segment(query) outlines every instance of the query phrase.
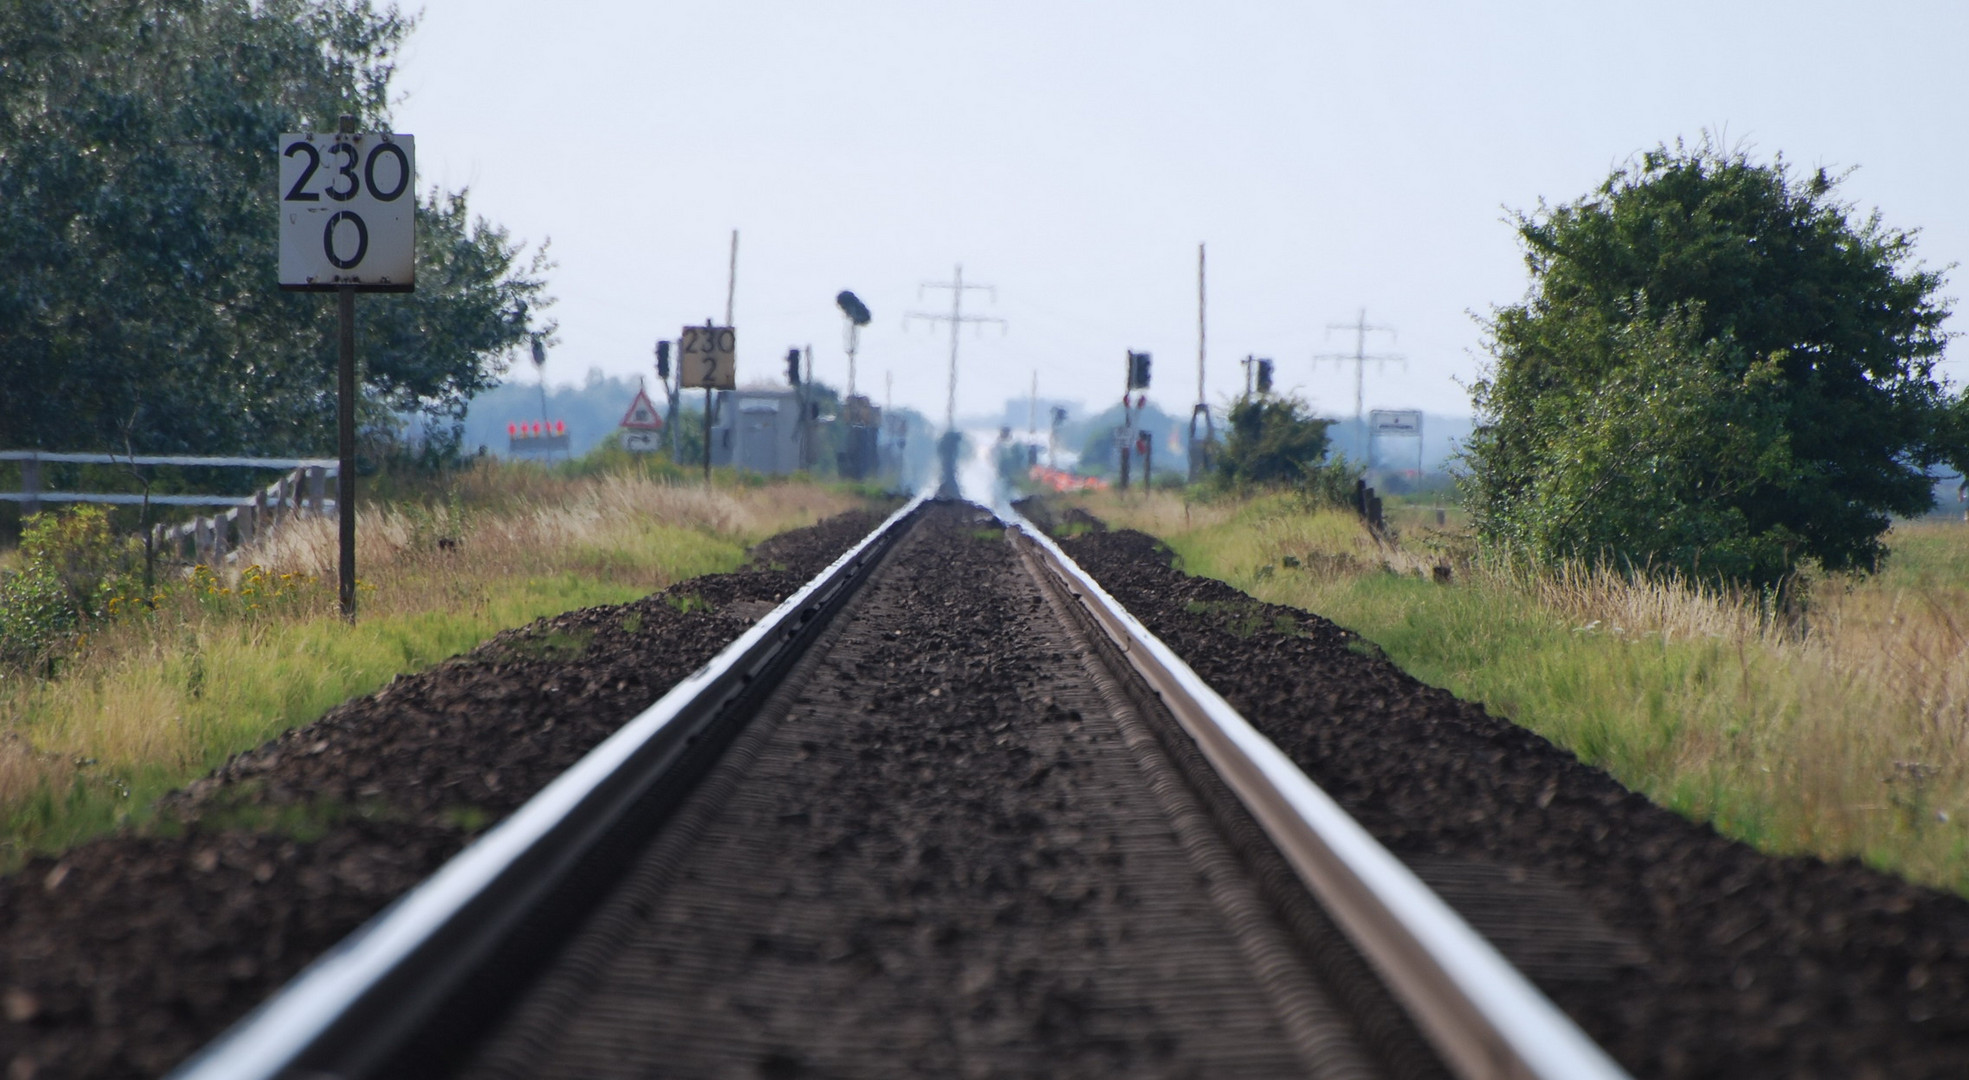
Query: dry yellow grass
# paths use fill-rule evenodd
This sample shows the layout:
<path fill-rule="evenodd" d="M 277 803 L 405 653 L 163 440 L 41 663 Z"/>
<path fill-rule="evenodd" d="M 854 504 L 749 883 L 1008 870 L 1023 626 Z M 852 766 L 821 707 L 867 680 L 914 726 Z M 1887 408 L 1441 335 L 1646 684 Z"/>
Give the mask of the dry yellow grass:
<path fill-rule="evenodd" d="M 58 847 L 144 809 L 151 797 L 287 727 L 308 722 L 335 703 L 466 649 L 501 629 L 570 608 L 632 599 L 686 577 L 733 568 L 748 544 L 861 504 L 854 496 L 808 483 L 707 489 L 631 473 L 567 480 L 530 467 L 491 466 L 461 476 L 449 490 L 426 502 L 364 507 L 358 517 L 359 621 L 349 628 L 336 616 L 334 524 L 329 521 L 298 521 L 245 555 L 266 572 L 231 570 L 174 586 L 156 614 L 114 626 L 87 643 L 53 681 L 0 671 L 0 864 L 28 849 Z"/>
<path fill-rule="evenodd" d="M 1538 574 L 1461 560 L 1449 589 L 1424 580 L 1444 548 L 1420 528 L 1393 545 L 1370 538 L 1349 513 L 1308 510 L 1293 500 L 1274 498 L 1184 506 L 1179 496 L 1089 498 L 1087 509 L 1115 524 L 1141 528 L 1170 542 L 1191 572 L 1221 578 L 1266 600 L 1313 610 L 1366 635 L 1417 676 L 1481 701 L 1600 765 L 1655 800 L 1771 851 L 1849 857 L 1969 895 L 1969 526 L 1941 521 L 1903 523 L 1890 535 L 1891 561 L 1877 576 L 1815 580 L 1803 622 L 1773 622 L 1751 602 L 1670 582 L 1640 582 L 1579 566 Z"/>

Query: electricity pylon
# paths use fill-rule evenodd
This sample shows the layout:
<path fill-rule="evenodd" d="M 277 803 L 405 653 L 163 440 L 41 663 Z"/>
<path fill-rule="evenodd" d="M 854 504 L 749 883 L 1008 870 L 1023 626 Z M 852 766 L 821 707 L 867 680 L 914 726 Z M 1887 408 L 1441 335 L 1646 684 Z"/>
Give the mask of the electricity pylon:
<path fill-rule="evenodd" d="M 954 431 L 955 392 L 959 346 L 959 331 L 962 324 L 994 322 L 1004 325 L 1006 321 L 1001 318 L 985 316 L 967 316 L 962 313 L 962 299 L 966 290 L 990 291 L 995 302 L 995 286 L 968 284 L 962 279 L 962 268 L 960 263 L 955 269 L 954 281 L 944 283 L 928 282 L 920 284 L 919 289 L 951 289 L 953 305 L 950 314 L 914 312 L 905 314 L 905 324 L 910 319 L 921 319 L 932 322 L 949 322 L 951 329 L 951 346 L 949 368 L 946 425 L 946 432 Z"/>
<path fill-rule="evenodd" d="M 1313 358 L 1315 362 L 1325 361 L 1354 362 L 1356 369 L 1355 405 L 1355 419 L 1357 424 L 1364 420 L 1363 405 L 1364 369 L 1366 362 L 1377 362 L 1377 371 L 1383 370 L 1388 362 L 1400 363 L 1406 371 L 1406 358 L 1396 353 L 1370 354 L 1365 353 L 1365 335 L 1370 332 L 1386 332 L 1393 338 L 1395 331 L 1390 327 L 1367 324 L 1365 320 L 1365 312 L 1363 307 L 1354 324 L 1327 324 L 1328 337 L 1334 330 L 1353 330 L 1356 334 L 1356 350 L 1352 353 L 1330 353 L 1316 354 Z"/>

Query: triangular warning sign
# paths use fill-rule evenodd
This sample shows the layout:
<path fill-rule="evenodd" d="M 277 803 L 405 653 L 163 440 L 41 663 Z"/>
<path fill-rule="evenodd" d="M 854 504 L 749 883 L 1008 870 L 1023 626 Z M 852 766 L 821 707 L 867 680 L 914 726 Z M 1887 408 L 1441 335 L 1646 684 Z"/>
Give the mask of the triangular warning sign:
<path fill-rule="evenodd" d="M 643 389 L 639 389 L 619 426 L 627 429 L 656 431 L 662 428 L 664 421 Z"/>

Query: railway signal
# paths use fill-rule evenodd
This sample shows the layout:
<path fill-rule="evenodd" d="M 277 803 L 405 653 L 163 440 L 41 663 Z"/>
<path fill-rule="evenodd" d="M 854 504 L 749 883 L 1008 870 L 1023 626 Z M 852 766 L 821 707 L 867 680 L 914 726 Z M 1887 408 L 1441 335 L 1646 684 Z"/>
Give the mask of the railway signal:
<path fill-rule="evenodd" d="M 670 435 L 671 451 L 673 462 L 679 451 L 679 436 L 676 427 L 680 390 L 672 376 L 671 352 L 672 342 L 668 340 L 658 340 L 654 348 L 656 369 L 660 385 L 666 394 L 667 406 L 665 425 Z"/>
<path fill-rule="evenodd" d="M 342 617 L 352 623 L 355 616 L 355 292 L 413 292 L 415 281 L 415 180 L 413 136 L 396 133 L 357 133 L 354 116 L 341 116 L 335 133 L 283 133 L 276 144 L 279 182 L 278 281 L 283 290 L 337 292 L 339 323 L 338 390 L 338 438 L 339 598 Z"/>
<path fill-rule="evenodd" d="M 1150 353 L 1130 350 L 1126 354 L 1126 378 L 1122 401 L 1123 411 L 1121 425 L 1116 429 L 1115 446 L 1120 458 L 1120 471 L 1119 490 L 1126 491 L 1129 485 L 1131 456 L 1134 441 L 1131 434 L 1137 416 L 1146 407 L 1145 395 L 1138 395 L 1131 409 L 1130 393 L 1148 387 L 1150 383 Z"/>
<path fill-rule="evenodd" d="M 856 392 L 856 360 L 860 328 L 868 324 L 872 318 L 870 310 L 852 291 L 843 290 L 837 294 L 836 303 L 848 321 L 846 332 L 846 347 L 848 362 L 847 396 L 852 398 Z"/>
<path fill-rule="evenodd" d="M 1241 363 L 1245 366 L 1247 377 L 1247 396 L 1251 396 L 1254 392 L 1259 395 L 1271 394 L 1273 384 L 1274 366 L 1273 360 L 1248 356 Z"/>

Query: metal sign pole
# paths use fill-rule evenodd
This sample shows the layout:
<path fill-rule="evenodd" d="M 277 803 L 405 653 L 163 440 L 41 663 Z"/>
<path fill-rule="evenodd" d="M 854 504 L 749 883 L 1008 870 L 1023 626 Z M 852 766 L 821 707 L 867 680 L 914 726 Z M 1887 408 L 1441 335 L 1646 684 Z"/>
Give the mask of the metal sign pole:
<path fill-rule="evenodd" d="M 337 288 L 339 314 L 338 443 L 339 463 L 337 483 L 337 504 L 339 524 L 339 598 L 342 617 L 350 623 L 354 623 L 356 610 L 355 537 L 355 413 L 356 391 L 355 358 L 355 285 L 344 284 Z"/>
<path fill-rule="evenodd" d="M 334 132 L 284 132 L 275 146 L 280 180 L 278 281 L 283 290 L 336 293 L 339 327 L 337 378 L 337 487 L 339 608 L 343 618 L 353 623 L 356 613 L 355 520 L 357 512 L 355 454 L 357 387 L 355 360 L 355 294 L 360 291 L 413 292 L 415 285 L 415 141 L 411 135 L 385 132 L 357 133 L 355 116 L 342 115 Z M 325 509 L 317 470 L 309 492 L 317 511 Z"/>
<path fill-rule="evenodd" d="M 706 385 L 705 389 L 703 433 L 704 438 L 703 473 L 706 486 L 710 486 L 711 474 L 712 403 L 712 388 Z"/>

